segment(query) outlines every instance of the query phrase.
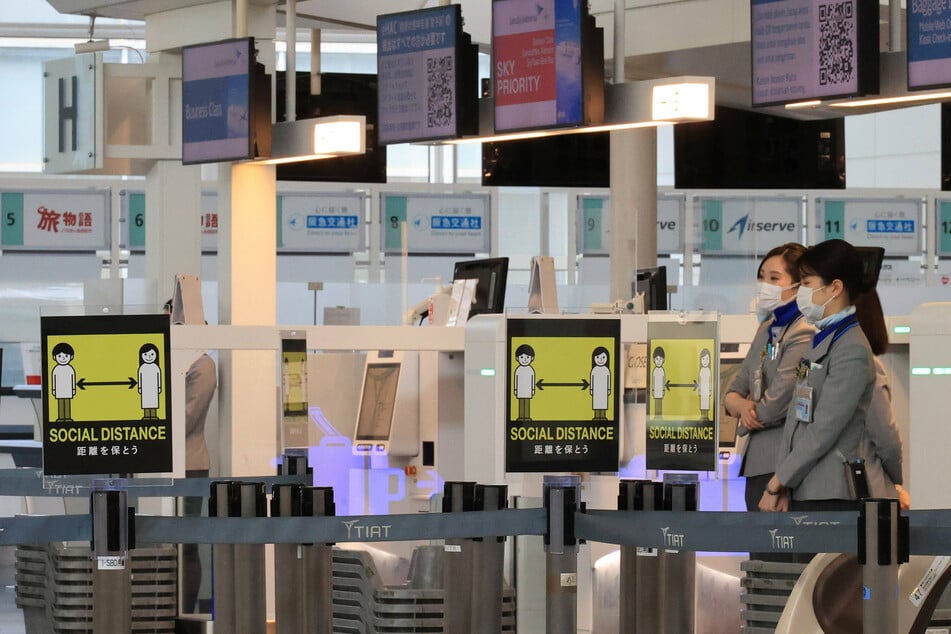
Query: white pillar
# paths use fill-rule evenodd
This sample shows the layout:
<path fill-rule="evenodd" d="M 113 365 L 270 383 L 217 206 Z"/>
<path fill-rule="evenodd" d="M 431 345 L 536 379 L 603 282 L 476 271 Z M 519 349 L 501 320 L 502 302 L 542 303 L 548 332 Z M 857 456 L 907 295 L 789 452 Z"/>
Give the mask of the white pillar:
<path fill-rule="evenodd" d="M 610 190 L 611 202 L 610 299 L 626 299 L 632 296 L 632 283 L 635 269 L 639 267 L 655 266 L 657 259 L 656 230 L 657 208 L 657 166 L 656 162 L 657 142 L 656 127 L 644 128 L 610 132 Z"/>
<path fill-rule="evenodd" d="M 276 325 L 276 181 L 274 165 L 222 164 L 219 168 L 219 240 L 218 263 L 219 323 L 235 325 Z M 277 354 L 271 351 L 236 351 L 221 355 L 219 389 L 219 407 L 222 420 L 232 422 L 222 427 L 219 449 L 223 474 L 237 476 L 271 474 L 271 462 L 279 453 L 277 442 Z"/>
<path fill-rule="evenodd" d="M 145 264 L 146 278 L 156 280 L 156 295 L 153 299 L 154 303 L 161 304 L 171 297 L 174 289 L 174 275 L 187 274 L 201 275 L 201 232 L 200 227 L 201 171 L 199 166 L 183 166 L 180 161 L 158 160 L 147 174 L 145 190 L 146 218 L 146 235 Z"/>

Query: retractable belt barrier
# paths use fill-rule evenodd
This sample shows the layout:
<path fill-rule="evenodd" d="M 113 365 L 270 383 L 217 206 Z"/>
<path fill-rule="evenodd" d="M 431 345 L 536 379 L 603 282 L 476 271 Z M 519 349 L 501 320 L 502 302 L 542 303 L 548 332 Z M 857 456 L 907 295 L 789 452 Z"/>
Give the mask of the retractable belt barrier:
<path fill-rule="evenodd" d="M 449 513 L 320 517 L 165 517 L 137 515 L 135 521 L 137 540 L 141 543 L 209 543 L 216 544 L 368 542 L 489 537 L 516 535 L 545 535 L 548 531 L 547 509 L 506 509 Z M 856 552 L 858 512 L 771 513 L 591 510 L 574 515 L 575 536 L 582 540 L 630 546 L 718 552 Z M 0 545 L 35 544 L 56 541 L 88 541 L 93 531 L 89 515 L 75 515 L 0 517 Z M 951 555 L 951 510 L 906 511 L 910 526 L 910 555 Z M 208 495 L 209 478 L 165 480 L 161 486 L 129 486 L 129 496 Z M 32 495 L 34 490 L 23 490 L 19 485 L 28 482 L 47 495 L 57 494 L 43 488 L 43 480 L 33 469 L 0 470 L 0 495 Z M 298 483 L 309 476 L 255 477 L 268 486 L 280 483 Z M 88 495 L 92 488 L 79 490 L 70 490 L 69 495 Z M 11 482 L 7 476 L 15 474 L 17 478 Z"/>
<path fill-rule="evenodd" d="M 103 479 L 104 475 L 86 476 L 46 476 L 40 469 L 26 468 L 0 470 L 0 496 L 17 496 L 88 497 L 95 488 L 95 481 Z M 139 478 L 125 480 L 129 498 L 150 497 L 208 497 L 211 485 L 224 479 L 223 478 Z M 306 474 L 245 478 L 249 481 L 262 482 L 269 489 L 275 485 L 286 484 L 312 484 L 312 475 Z M 242 478 L 226 478 L 230 480 L 242 480 Z"/>

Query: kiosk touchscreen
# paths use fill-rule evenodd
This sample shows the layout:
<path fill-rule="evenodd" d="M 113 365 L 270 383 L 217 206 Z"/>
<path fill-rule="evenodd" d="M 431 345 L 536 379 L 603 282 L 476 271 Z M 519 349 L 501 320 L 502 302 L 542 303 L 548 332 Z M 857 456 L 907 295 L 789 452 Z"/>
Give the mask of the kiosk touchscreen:
<path fill-rule="evenodd" d="M 353 441 L 353 454 L 358 455 L 380 455 L 389 453 L 397 397 L 403 361 L 402 352 L 386 351 L 368 352 L 364 371 Z"/>

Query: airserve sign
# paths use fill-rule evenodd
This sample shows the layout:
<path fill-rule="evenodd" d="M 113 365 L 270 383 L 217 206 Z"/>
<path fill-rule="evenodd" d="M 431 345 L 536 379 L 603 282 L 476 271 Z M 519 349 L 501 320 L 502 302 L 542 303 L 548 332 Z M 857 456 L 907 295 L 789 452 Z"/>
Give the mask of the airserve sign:
<path fill-rule="evenodd" d="M 737 233 L 737 239 L 742 239 L 745 232 L 784 232 L 791 233 L 795 231 L 797 227 L 796 221 L 757 221 L 751 220 L 748 213 L 736 220 L 727 232 L 728 234 Z"/>

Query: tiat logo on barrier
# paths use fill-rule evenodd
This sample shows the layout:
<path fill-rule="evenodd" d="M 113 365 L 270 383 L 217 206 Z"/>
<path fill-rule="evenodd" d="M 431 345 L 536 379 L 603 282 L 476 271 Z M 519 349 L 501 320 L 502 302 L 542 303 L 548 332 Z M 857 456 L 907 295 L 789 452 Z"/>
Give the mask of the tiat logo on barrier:
<path fill-rule="evenodd" d="M 809 515 L 804 515 L 800 516 L 792 516 L 791 518 L 797 526 L 836 526 L 842 523 L 838 521 L 819 521 L 809 520 Z"/>
<path fill-rule="evenodd" d="M 685 534 L 670 533 L 670 526 L 666 527 L 661 527 L 661 529 L 665 546 L 675 548 L 684 548 L 685 544 Z"/>
<path fill-rule="evenodd" d="M 359 525 L 360 519 L 341 522 L 346 527 L 348 540 L 355 539 L 371 539 L 375 538 L 380 539 L 388 538 L 391 525 Z"/>
<path fill-rule="evenodd" d="M 778 533 L 779 529 L 769 529 L 769 533 L 771 537 L 771 545 L 773 549 L 782 550 L 793 550 L 795 537 L 791 535 L 781 535 Z"/>

